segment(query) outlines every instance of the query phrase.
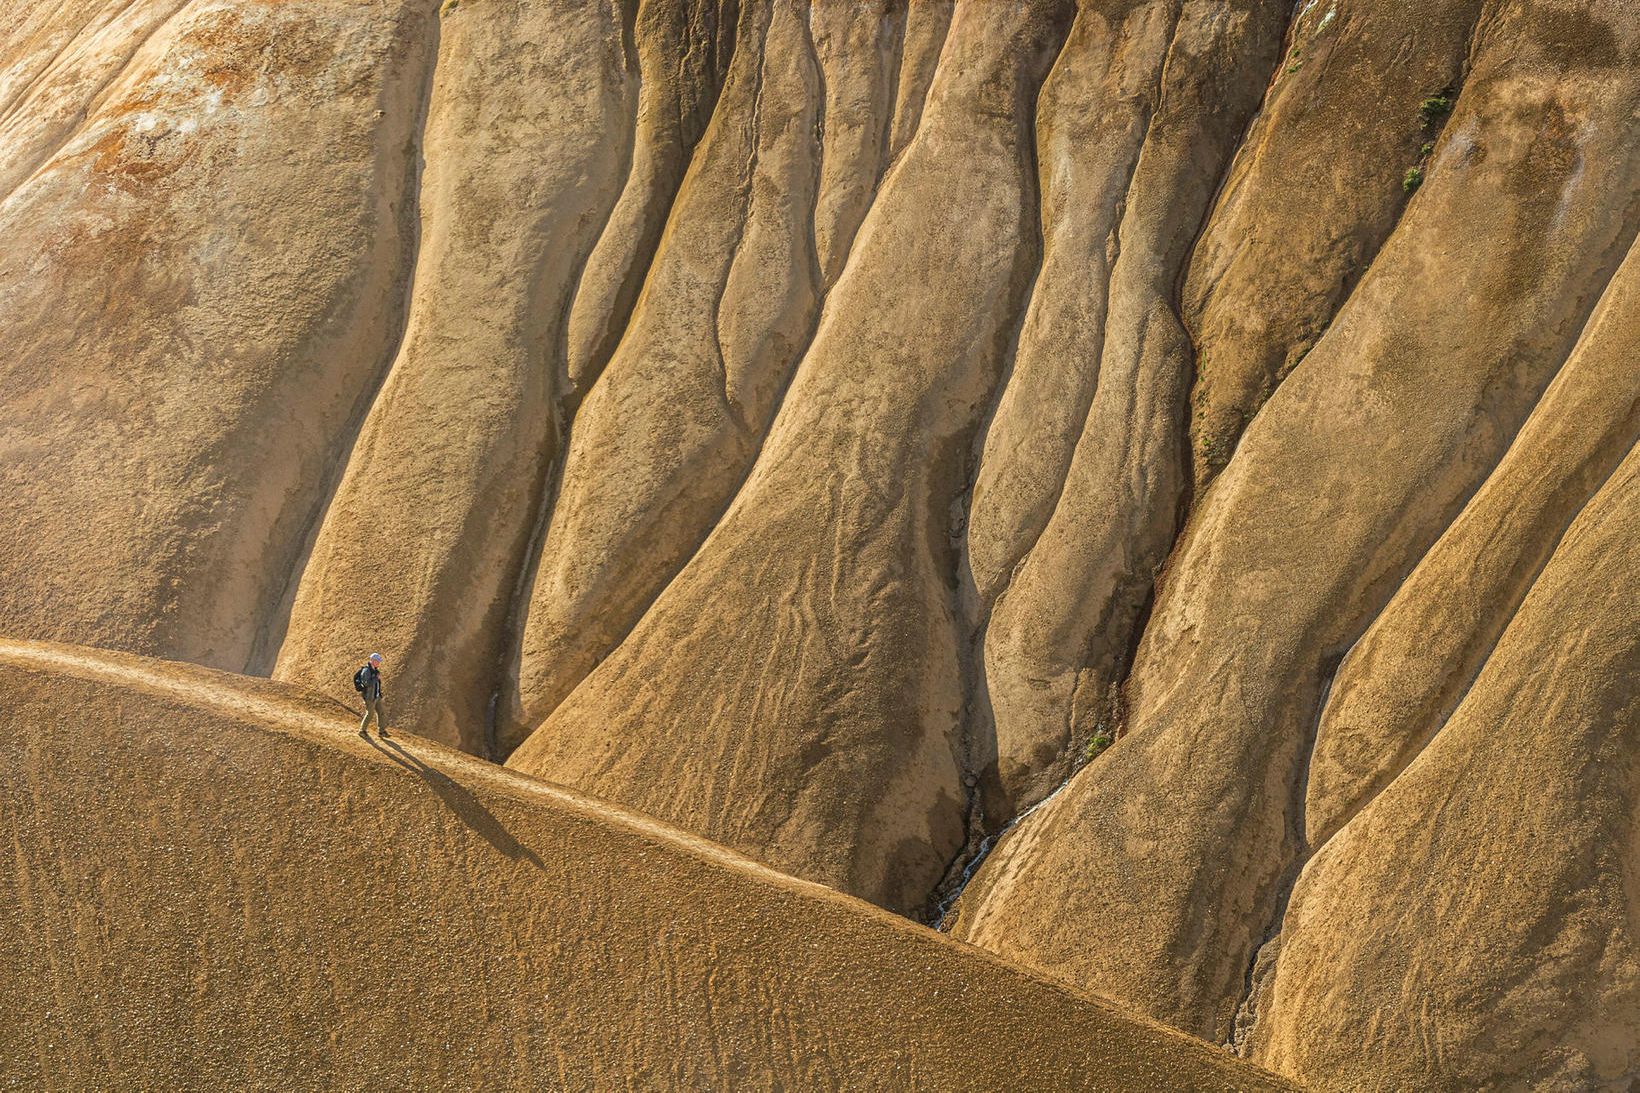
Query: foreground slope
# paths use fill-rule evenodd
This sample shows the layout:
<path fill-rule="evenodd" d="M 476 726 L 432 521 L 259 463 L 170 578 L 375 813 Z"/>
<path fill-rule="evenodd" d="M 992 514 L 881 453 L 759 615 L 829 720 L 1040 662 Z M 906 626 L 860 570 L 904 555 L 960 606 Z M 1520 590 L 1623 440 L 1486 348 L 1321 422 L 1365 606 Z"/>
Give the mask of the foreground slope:
<path fill-rule="evenodd" d="M 0 1083 L 59 1087 L 186 1086 L 203 1074 L 228 1087 L 715 1087 L 998 1088 L 1023 1081 L 1045 1088 L 1279 1089 L 1283 1083 L 1202 1044 L 1046 982 L 844 896 L 777 874 L 692 836 L 415 739 L 361 740 L 345 709 L 287 686 L 196 668 L 64 646 L 0 643 L 0 828 L 11 835 L 0 879 Z"/>

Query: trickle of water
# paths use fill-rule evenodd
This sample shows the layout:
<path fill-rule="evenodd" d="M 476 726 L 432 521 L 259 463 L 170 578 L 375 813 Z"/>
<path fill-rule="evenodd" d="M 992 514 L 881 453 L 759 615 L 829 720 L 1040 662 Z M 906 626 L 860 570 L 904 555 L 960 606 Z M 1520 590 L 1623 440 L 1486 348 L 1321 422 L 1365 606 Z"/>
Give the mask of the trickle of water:
<path fill-rule="evenodd" d="M 982 840 L 973 857 L 965 867 L 958 882 L 950 893 L 937 906 L 930 922 L 936 929 L 940 928 L 951 908 L 966 888 L 973 875 L 999 841 L 1017 825 L 1059 795 L 1069 784 L 1077 771 L 1073 771 L 1048 795 L 1009 821 L 998 831 Z"/>

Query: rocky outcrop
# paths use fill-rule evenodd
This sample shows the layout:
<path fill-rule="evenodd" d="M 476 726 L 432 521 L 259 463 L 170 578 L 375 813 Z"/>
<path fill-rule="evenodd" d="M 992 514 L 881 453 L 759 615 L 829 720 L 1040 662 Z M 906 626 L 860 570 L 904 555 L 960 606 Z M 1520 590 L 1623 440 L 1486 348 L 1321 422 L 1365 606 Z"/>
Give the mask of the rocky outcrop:
<path fill-rule="evenodd" d="M 584 394 L 607 363 L 628 320 L 694 150 L 713 113 L 735 46 L 738 28 L 734 0 L 700 4 L 686 0 L 640 0 L 628 49 L 636 61 L 637 98 L 630 161 L 624 186 L 581 273 L 567 321 L 566 363 L 571 397 Z"/>
<path fill-rule="evenodd" d="M 815 136 L 820 110 L 820 72 L 800 5 L 780 3 L 746 8 L 744 36 L 722 94 L 720 119 L 708 131 L 674 205 L 675 222 L 650 270 L 644 304 L 579 412 L 525 616 L 519 673 L 504 719 L 500 743 L 507 752 L 517 746 L 630 631 L 638 618 L 700 545 L 743 482 L 793 367 L 813 329 L 821 282 L 812 230 L 821 151 Z"/>
<path fill-rule="evenodd" d="M 1267 0 L 1240 3 L 1187 3 L 1179 7 L 1146 135 L 1115 230 L 1094 386 L 1086 417 L 1058 445 L 1063 471 L 1052 511 L 996 602 L 985 637 L 985 673 L 995 726 L 998 780 L 1010 815 L 1037 801 L 1061 781 L 1102 722 L 1109 722 L 1141 612 L 1176 532 L 1188 479 L 1181 439 L 1191 364 L 1190 341 L 1174 307 L 1174 289 L 1215 184 L 1255 103 L 1280 33 L 1287 5 Z M 1040 297 L 1078 294 L 1079 274 L 1073 266 L 1063 282 L 1038 279 Z M 998 422 L 1011 433 L 1034 427 L 1028 420 Z"/>
<path fill-rule="evenodd" d="M 1306 789 L 1306 823 L 1319 845 L 1394 779 L 1441 728 L 1470 687 L 1572 518 L 1640 438 L 1640 383 L 1634 382 L 1633 346 L 1640 342 L 1640 248 L 1632 247 L 1570 355 L 1494 473 L 1418 565 L 1341 664 L 1320 721 Z"/>
<path fill-rule="evenodd" d="M 987 431 L 970 505 L 966 535 L 967 559 L 980 608 L 987 611 L 1047 522 L 1062 487 L 1075 434 L 1085 418 L 1098 379 L 1110 268 L 1118 249 L 1118 221 L 1157 98 L 1160 76 L 1178 13 L 1177 5 L 1147 2 L 1101 10 L 1082 8 L 1039 98 L 1036 121 L 1043 249 L 1041 268 L 1020 333 L 1012 368 Z"/>
<path fill-rule="evenodd" d="M 1439 3 L 1302 3 L 1290 25 L 1263 108 L 1254 121 L 1191 258 L 1180 299 L 1196 352 L 1190 435 L 1194 490 L 1199 493 L 1224 468 L 1249 421 L 1324 332 L 1397 223 L 1410 198 L 1406 171 L 1429 158 L 1448 114 L 1437 104 L 1455 99 L 1467 71 L 1471 38 L 1483 5 L 1477 0 L 1449 0 Z"/>

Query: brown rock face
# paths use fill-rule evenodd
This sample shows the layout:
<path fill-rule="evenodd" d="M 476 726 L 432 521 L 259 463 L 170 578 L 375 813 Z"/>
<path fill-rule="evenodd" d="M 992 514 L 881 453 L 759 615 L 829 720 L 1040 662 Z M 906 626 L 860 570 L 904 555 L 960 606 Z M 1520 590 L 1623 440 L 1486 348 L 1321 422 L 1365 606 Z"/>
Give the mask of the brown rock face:
<path fill-rule="evenodd" d="M 1423 189 L 1327 333 L 1261 411 L 1185 531 L 1134 660 L 1127 737 L 1005 840 L 964 897 L 957 932 L 986 946 L 1112 991 L 1158 1016 L 1215 1039 L 1229 1037 L 1256 950 L 1280 928 L 1285 892 L 1301 863 L 1322 845 L 1338 812 L 1324 798 L 1312 823 L 1305 792 L 1317 717 L 1324 717 L 1339 661 L 1490 475 L 1540 394 L 1561 368 L 1640 222 L 1634 113 L 1640 70 L 1613 71 L 1589 56 L 1587 30 L 1531 8 L 1494 12 Z M 1469 511 L 1502 552 L 1528 551 L 1508 564 L 1519 574 L 1555 531 L 1552 517 L 1517 536 L 1501 528 L 1522 513 L 1477 502 Z M 1485 220 L 1496 230 L 1466 239 L 1460 274 L 1437 247 L 1454 225 Z M 1421 684 L 1443 687 L 1463 665 L 1460 654 L 1415 668 Z M 1384 765 L 1405 765 L 1405 728 L 1383 732 Z M 1439 729 L 1435 704 L 1425 703 L 1414 739 Z M 1425 583 L 1429 594 L 1476 575 L 1466 568 Z M 1087 945 L 1087 920 L 1123 944 Z M 1466 626 L 1428 603 L 1425 624 Z M 1608 400 L 1632 399 L 1632 372 Z M 1511 609 L 1503 600 L 1479 600 L 1487 614 Z M 1505 1065 L 1513 1047 L 1497 1045 L 1492 1065 Z M 1531 68 L 1518 65 L 1516 49 L 1530 48 Z M 1600 315 L 1584 348 L 1598 344 Z M 1544 413 L 1571 408 L 1554 398 Z"/>
<path fill-rule="evenodd" d="M 675 202 L 676 221 L 651 266 L 644 302 L 600 379 L 581 404 L 525 616 L 520 669 L 500 741 L 507 751 L 519 744 L 621 640 L 705 538 L 744 479 L 797 357 L 812 332 L 820 287 L 812 219 L 818 184 L 819 70 L 802 14 L 793 3 L 746 8 L 747 27 L 722 94 L 722 115 L 706 134 Z"/>
<path fill-rule="evenodd" d="M 1172 304 L 1175 284 L 1217 177 L 1254 104 L 1278 38 L 1285 4 L 1258 0 L 1250 3 L 1188 3 L 1179 7 L 1143 149 L 1134 166 L 1115 240 L 1091 405 L 1071 432 L 1056 502 L 1040 533 L 998 597 L 985 637 L 985 672 L 994 713 L 998 777 L 1009 813 L 1038 801 L 1067 775 L 1070 763 L 1112 711 L 1111 694 L 1121 677 L 1137 620 L 1173 537 L 1188 479 L 1179 439 L 1190 368 L 1189 338 Z M 1047 267 L 1036 284 L 1040 300 L 1078 293 L 1079 270 Z M 1009 417 L 998 422 L 1010 434 L 1033 426 Z"/>
<path fill-rule="evenodd" d="M 322 819 L 327 791 L 271 773 L 308 754 L 360 809 L 419 808 L 404 837 L 424 849 L 426 894 L 450 884 L 477 903 L 427 895 L 427 923 L 504 921 L 518 939 L 642 962 L 651 987 L 675 971 L 636 940 L 686 921 L 761 968 L 700 1008 L 632 1018 L 612 1055 L 566 1063 L 565 1080 L 732 1084 L 759 1058 L 786 1084 L 838 1084 L 800 1060 L 858 1048 L 887 1085 L 987 1084 L 1026 1039 L 981 1062 L 890 1063 L 887 1032 L 823 1022 L 718 1042 L 724 1016 L 794 992 L 817 1003 L 877 956 L 995 972 L 984 960 L 748 866 L 728 851 L 951 930 L 960 938 L 1324 1088 L 1624 1088 L 1640 1080 L 1637 674 L 1640 478 L 1640 12 L 1623 0 L 17 0 L 0 34 L 0 640 L 64 642 L 196 665 L 161 669 L 80 649 L 52 666 L 0 668 L 28 749 L 67 703 L 110 701 L 155 735 L 173 713 L 203 733 L 228 716 L 257 768 L 214 803 Z M 651 854 L 624 808 L 721 845 L 686 885 L 607 897 L 619 945 L 588 920 L 543 933 L 541 880 L 474 863 L 432 803 L 382 788 L 382 755 L 278 720 L 340 698 L 364 653 L 385 653 L 388 724 L 480 757 L 437 756 L 541 819 L 531 776 L 587 794 L 573 827 L 611 862 Z M 96 849 L 90 827 L 49 842 L 76 814 L 144 825 L 204 791 L 187 770 L 215 759 L 178 743 L 175 774 L 95 720 L 53 755 L 118 771 L 129 801 L 14 752 L 7 799 L 34 857 L 1 876 L 19 923 L 42 919 L 40 877 Z M 497 981 L 496 1006 L 570 967 L 489 934 L 447 968 L 454 981 Z M 693 906 L 719 884 L 756 915 L 801 912 L 820 944 L 802 952 Z M 339 844 L 281 836 L 288 888 L 314 884 Z M 323 908 L 324 931 L 356 937 L 331 889 L 266 921 Z M 1067 994 L 1010 970 L 1022 1018 Z M 519 1076 L 546 1074 L 567 1040 L 520 1048 Z M 839 1014 L 900 996 L 873 974 Z M 315 1054 L 315 1081 L 382 1077 Z M 471 1074 L 444 1059 L 414 1073 L 436 1083 Z M 196 685 L 242 696 L 202 714 Z M 72 1074 L 111 1063 L 89 1039 Z M 134 948 L 99 955 L 105 986 Z M 356 907 L 398 906 L 375 884 Z M 108 861 L 142 848 L 109 834 Z M 872 950 L 859 923 L 900 939 Z M 155 930 L 201 928 L 182 911 Z"/>
<path fill-rule="evenodd" d="M 620 166 L 631 155 L 632 93 L 620 9 L 613 3 L 480 6 L 445 18 L 425 132 L 427 165 L 421 188 L 421 243 L 403 343 L 364 421 L 299 583 L 274 676 L 330 689 L 349 676 L 358 651 L 337 647 L 333 635 L 344 633 L 385 652 L 404 684 L 395 693 L 395 715 L 437 737 L 481 751 L 495 663 L 504 653 L 509 597 L 524 563 L 547 469 L 558 448 L 555 408 L 564 370 L 562 322 L 581 266 L 616 198 Z M 543 83 L 559 89 L 553 97 L 534 93 Z M 436 642 L 415 637 L 437 631 Z"/>
<path fill-rule="evenodd" d="M 1022 123 L 1050 61 L 1066 12 L 1055 5 L 983 5 L 957 12 L 946 48 L 969 43 L 988 63 L 943 72 L 932 85 L 919 130 L 883 184 L 750 477 L 705 544 L 622 644 L 508 761 L 513 767 L 632 804 L 786 868 L 903 910 L 925 900 L 963 840 L 959 676 L 945 527 L 960 496 L 960 457 L 1000 365 L 1008 315 L 1017 305 L 1028 239 L 1021 211 L 1034 201 Z M 928 218 L 929 201 L 971 213 L 961 226 Z M 738 664 L 740 683 L 726 686 L 720 667 Z M 920 323 L 927 333 L 906 343 L 899 333 Z M 942 169 L 948 155 L 967 164 L 960 174 Z"/>
<path fill-rule="evenodd" d="M 1640 627 L 1635 626 L 1636 536 L 1640 534 L 1640 449 L 1635 449 L 1568 528 L 1461 702 L 1430 745 L 1310 861 L 1295 889 L 1280 939 L 1280 958 L 1254 1036 L 1255 1056 L 1309 1083 L 1369 1087 L 1450 1084 L 1564 1088 L 1623 1088 L 1640 1072 L 1640 955 L 1633 904 L 1640 733 Z M 1429 1012 L 1443 1014 L 1438 1035 L 1430 1035 Z M 1345 1051 L 1345 1029 L 1367 1040 Z M 1360 925 L 1393 921 L 1394 934 Z M 1419 998 L 1424 1010 L 1398 1001 Z"/>
<path fill-rule="evenodd" d="M 0 192 L 0 388 L 0 485 L 7 517 L 0 526 L 0 627 L 9 632 L 148 651 L 245 671 L 279 614 L 284 584 L 301 555 L 308 526 L 391 351 L 413 255 L 414 157 L 421 91 L 433 64 L 431 12 L 420 4 L 303 2 L 219 5 L 29 5 L 8 68 Z"/>
<path fill-rule="evenodd" d="M 1304 4 L 1293 19 L 1263 108 L 1250 128 L 1192 257 L 1181 297 L 1196 352 L 1190 435 L 1195 488 L 1199 493 L 1222 470 L 1256 412 L 1316 342 L 1395 226 L 1409 199 L 1402 173 L 1438 135 L 1444 116 L 1420 116 L 1420 102 L 1463 83 L 1473 30 L 1483 5 L 1477 0 L 1446 0 L 1436 3 Z"/>

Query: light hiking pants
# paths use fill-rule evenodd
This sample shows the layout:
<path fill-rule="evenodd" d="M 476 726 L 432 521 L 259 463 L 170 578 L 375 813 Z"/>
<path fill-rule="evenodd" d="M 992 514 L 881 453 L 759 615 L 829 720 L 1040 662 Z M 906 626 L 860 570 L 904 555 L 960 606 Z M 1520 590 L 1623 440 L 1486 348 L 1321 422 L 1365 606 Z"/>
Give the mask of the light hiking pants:
<path fill-rule="evenodd" d="M 365 711 L 360 726 L 360 732 L 365 733 L 372 717 L 374 715 L 379 730 L 386 730 L 385 716 L 382 710 L 381 698 L 370 700 L 365 700 Z"/>

